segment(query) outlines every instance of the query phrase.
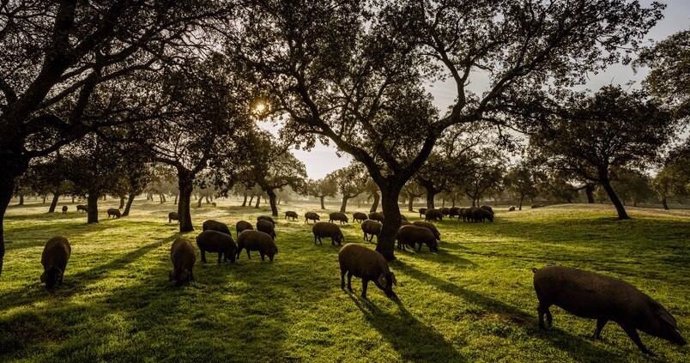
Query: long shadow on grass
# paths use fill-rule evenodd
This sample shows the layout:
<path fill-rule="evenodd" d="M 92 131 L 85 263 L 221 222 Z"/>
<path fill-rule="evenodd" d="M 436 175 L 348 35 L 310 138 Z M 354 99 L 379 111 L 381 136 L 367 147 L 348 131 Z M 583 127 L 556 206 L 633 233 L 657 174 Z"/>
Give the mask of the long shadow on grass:
<path fill-rule="evenodd" d="M 491 298 L 440 279 L 399 261 L 397 265 L 399 269 L 409 276 L 428 284 L 432 285 L 441 290 L 465 300 L 479 305 L 498 314 L 506 316 L 512 321 L 519 322 L 523 324 L 527 322 L 536 328 L 537 324 L 535 317 L 515 307 L 495 299 Z M 571 355 L 575 360 L 588 361 L 621 361 L 622 359 L 614 354 L 595 346 L 588 340 L 556 328 L 546 333 L 532 331 L 535 336 L 543 339 L 554 347 Z"/>
<path fill-rule="evenodd" d="M 350 292 L 348 295 L 362 312 L 365 318 L 393 347 L 401 356 L 403 361 L 458 362 L 463 362 L 467 361 L 450 342 L 446 341 L 442 335 L 432 327 L 421 322 L 406 309 L 402 302 L 398 303 L 399 312 L 394 314 L 383 311 L 367 300 L 361 300 Z"/>
<path fill-rule="evenodd" d="M 57 297 L 62 298 L 71 296 L 83 290 L 87 284 L 98 280 L 104 278 L 107 273 L 113 270 L 122 268 L 132 263 L 143 256 L 147 253 L 176 238 L 179 234 L 177 233 L 160 241 L 151 242 L 136 249 L 103 265 L 97 265 L 90 269 L 73 274 L 70 274 L 69 264 L 67 268 L 63 284 L 52 294 L 47 293 L 41 284 L 38 283 L 29 285 L 22 289 L 11 292 L 0 295 L 0 306 L 7 308 L 19 306 Z"/>

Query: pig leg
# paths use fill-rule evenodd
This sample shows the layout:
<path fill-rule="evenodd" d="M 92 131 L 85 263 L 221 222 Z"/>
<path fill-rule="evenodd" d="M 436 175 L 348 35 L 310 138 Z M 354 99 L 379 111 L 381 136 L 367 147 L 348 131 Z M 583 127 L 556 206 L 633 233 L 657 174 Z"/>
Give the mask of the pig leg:
<path fill-rule="evenodd" d="M 593 335 L 593 339 L 601 339 L 601 332 L 606 324 L 608 320 L 607 319 L 599 318 L 601 319 L 597 319 L 597 322 L 595 331 Z"/>
<path fill-rule="evenodd" d="M 346 271 L 341 269 L 341 289 L 345 290 L 345 277 Z"/>
<path fill-rule="evenodd" d="M 205 251 L 203 250 L 201 250 L 201 259 L 203 263 L 206 263 L 207 262 L 205 256 Z"/>
<path fill-rule="evenodd" d="M 361 295 L 363 299 L 367 299 L 366 295 L 368 283 L 369 282 L 368 279 L 363 279 L 362 295 L 361 293 Z"/>
<path fill-rule="evenodd" d="M 656 356 L 653 352 L 646 348 L 646 347 L 642 342 L 637 332 L 636 328 L 632 327 L 628 325 L 620 324 L 621 327 L 635 344 L 636 344 L 641 351 L 646 354 L 652 356 Z"/>
<path fill-rule="evenodd" d="M 546 316 L 549 328 L 552 326 L 552 318 L 551 314 L 549 310 L 549 306 L 540 302 L 539 307 L 538 305 L 539 327 L 542 329 L 546 329 L 544 322 L 544 316 Z"/>
<path fill-rule="evenodd" d="M 265 256 L 264 254 L 260 252 L 260 256 L 262 261 L 265 261 L 264 255 Z"/>
<path fill-rule="evenodd" d="M 352 292 L 352 288 L 351 284 L 352 278 L 352 272 L 348 272 L 348 279 L 347 283 L 348 289 L 351 293 Z"/>
<path fill-rule="evenodd" d="M 223 254 L 224 253 L 220 252 L 218 254 L 218 260 L 217 260 L 218 262 L 216 263 L 220 264 L 222 260 Z"/>
<path fill-rule="evenodd" d="M 246 250 L 248 257 L 248 259 L 251 259 L 250 252 L 249 246 L 248 248 L 247 246 Z"/>

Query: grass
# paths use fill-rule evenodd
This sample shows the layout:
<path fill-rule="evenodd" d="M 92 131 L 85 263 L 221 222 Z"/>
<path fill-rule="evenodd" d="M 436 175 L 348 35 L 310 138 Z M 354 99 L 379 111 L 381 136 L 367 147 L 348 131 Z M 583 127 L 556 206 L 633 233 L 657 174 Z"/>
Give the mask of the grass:
<path fill-rule="evenodd" d="M 435 362 L 514 361 L 545 362 L 591 361 L 623 362 L 648 360 L 614 323 L 605 327 L 603 341 L 591 341 L 595 321 L 578 319 L 554 307 L 554 329 L 546 332 L 538 330 L 530 268 L 553 264 L 585 268 L 627 280 L 657 299 L 675 315 L 682 331 L 690 331 L 690 213 L 631 209 L 632 221 L 616 221 L 608 206 L 566 205 L 510 213 L 499 209 L 495 224 L 469 224 L 446 220 L 438 224 L 443 236 L 440 253 L 398 253 L 399 260 L 391 265 L 401 285 L 396 290 L 402 301 L 396 305 L 371 284 L 368 302 L 359 298 L 361 282 L 354 279 L 355 296 L 340 290 L 336 247 L 313 245 L 309 226 L 280 219 L 277 226 L 279 253 L 273 263 L 261 262 L 256 254 L 250 262 L 244 254 L 236 265 L 217 265 L 214 258 L 195 267 L 196 283 L 178 289 L 168 282 L 170 242 L 179 235 L 175 224 L 167 224 L 167 214 L 174 206 L 136 200 L 131 217 L 86 226 L 84 214 L 45 214 L 46 206 L 36 205 L 10 209 L 6 222 L 8 243 L 5 270 L 0 278 L 0 361 L 310 361 L 431 361 Z M 41 251 L 46 239 L 59 234 L 69 238 L 73 251 L 63 286 L 51 295 L 39 284 Z M 237 201 L 219 201 L 219 207 L 194 208 L 195 226 L 210 218 L 233 224 L 240 219 L 253 221 L 265 209 L 231 207 Z M 690 362 L 690 350 L 643 334 L 643 341 L 659 355 L 658 361 Z M 347 242 L 363 243 L 358 223 L 343 226 Z M 280 206 L 302 213 L 314 205 Z M 109 200 L 100 207 L 103 212 L 115 202 Z M 197 232 L 186 234 L 193 239 Z"/>

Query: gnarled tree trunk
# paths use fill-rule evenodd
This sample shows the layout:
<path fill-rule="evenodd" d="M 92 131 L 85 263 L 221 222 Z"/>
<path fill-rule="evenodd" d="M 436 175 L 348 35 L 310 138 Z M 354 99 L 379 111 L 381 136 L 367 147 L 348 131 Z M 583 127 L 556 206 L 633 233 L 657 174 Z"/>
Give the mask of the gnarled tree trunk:
<path fill-rule="evenodd" d="M 241 206 L 244 207 L 247 205 L 247 201 L 248 197 L 247 193 L 244 193 L 243 196 L 243 201 Z"/>
<path fill-rule="evenodd" d="M 257 197 L 255 207 L 256 208 L 258 209 L 260 207 L 261 195 L 257 195 Z"/>
<path fill-rule="evenodd" d="M 178 206 L 179 226 L 180 232 L 189 232 L 194 230 L 191 215 L 191 200 L 193 189 L 194 174 L 192 172 L 181 167 L 177 167 L 178 174 L 179 202 Z"/>
<path fill-rule="evenodd" d="M 324 199 L 325 201 L 325 196 L 321 196 L 319 197 L 320 199 L 320 203 L 322 211 L 323 209 L 327 209 L 325 207 Z"/>
<path fill-rule="evenodd" d="M 665 196 L 663 197 L 662 197 L 661 201 L 662 205 L 665 210 L 669 210 L 669 207 L 667 201 L 667 197 Z"/>
<path fill-rule="evenodd" d="M 270 189 L 265 190 L 269 198 L 269 202 L 271 210 L 272 216 L 277 217 L 278 213 L 277 202 L 276 203 L 277 198 L 276 194 L 273 189 L 268 188 Z"/>
<path fill-rule="evenodd" d="M 594 184 L 589 184 L 588 182 L 585 187 L 585 191 L 587 198 L 588 203 L 591 204 L 595 203 L 594 191 L 595 187 Z"/>
<path fill-rule="evenodd" d="M 54 213 L 57 206 L 59 200 L 60 194 L 56 192 L 56 193 L 53 194 L 53 196 L 49 209 L 48 213 Z"/>
<path fill-rule="evenodd" d="M 131 192 L 128 196 L 122 216 L 129 216 L 130 210 L 134 200 L 136 196 L 136 194 L 135 192 Z"/>
<path fill-rule="evenodd" d="M 384 256 L 389 262 L 395 259 L 394 251 L 395 241 L 395 237 L 400 226 L 401 222 L 401 214 L 398 204 L 398 200 L 402 186 L 387 186 L 383 187 L 379 185 L 381 192 L 381 201 L 384 217 L 382 229 L 378 239 L 376 250 Z"/>
<path fill-rule="evenodd" d="M 434 207 L 434 203 L 435 195 L 438 193 L 436 192 L 427 190 L 426 196 L 427 208 L 430 209 L 435 209 Z"/>
<path fill-rule="evenodd" d="M 345 213 L 346 211 L 347 204 L 349 197 L 344 195 L 342 199 L 340 210 L 341 213 Z"/>
<path fill-rule="evenodd" d="M 126 197 L 122 196 L 120 197 L 120 201 L 118 209 L 123 209 L 125 205 L 126 199 Z"/>
<path fill-rule="evenodd" d="M 616 210 L 618 214 L 618 218 L 622 220 L 631 219 L 627 213 L 623 204 L 620 199 L 611 185 L 609 180 L 606 178 L 602 178 L 601 184 L 607 193 Z"/>
<path fill-rule="evenodd" d="M 99 192 L 94 190 L 89 191 L 87 198 L 87 223 L 90 224 L 99 223 L 98 208 Z"/>
<path fill-rule="evenodd" d="M 377 211 L 380 200 L 380 194 L 377 192 L 376 192 L 372 194 L 373 200 L 373 201 L 372 205 L 370 209 L 370 213 L 373 213 Z"/>

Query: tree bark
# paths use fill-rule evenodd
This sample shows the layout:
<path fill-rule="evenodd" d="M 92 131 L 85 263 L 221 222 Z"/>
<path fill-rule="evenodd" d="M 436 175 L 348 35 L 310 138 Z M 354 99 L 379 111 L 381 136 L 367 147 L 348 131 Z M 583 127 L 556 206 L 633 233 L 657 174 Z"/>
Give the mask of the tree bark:
<path fill-rule="evenodd" d="M 394 250 L 395 244 L 395 235 L 396 235 L 401 223 L 401 215 L 398 203 L 398 200 L 402 185 L 398 186 L 385 186 L 379 185 L 381 192 L 381 201 L 384 217 L 382 229 L 378 239 L 376 250 L 384 256 L 389 261 L 395 260 Z"/>
<path fill-rule="evenodd" d="M 427 206 L 428 209 L 435 209 L 434 204 L 435 194 L 436 196 L 437 192 L 427 190 L 426 198 Z"/>
<path fill-rule="evenodd" d="M 47 195 L 48 194 L 43 194 L 42 197 L 42 204 L 45 204 L 46 203 Z M 21 205 L 23 205 L 23 197 L 22 200 Z"/>
<path fill-rule="evenodd" d="M 23 206 L 24 204 L 24 194 L 22 193 L 19 194 L 19 199 L 18 204 L 19 206 Z"/>
<path fill-rule="evenodd" d="M 409 212 L 413 212 L 414 197 L 410 194 L 408 194 L 408 210 Z"/>
<path fill-rule="evenodd" d="M 518 210 L 520 210 L 521 212 L 523 204 L 525 195 L 521 195 L 519 201 L 519 203 Z"/>
<path fill-rule="evenodd" d="M 340 211 L 341 213 L 345 213 L 346 211 L 347 204 L 349 197 L 345 196 L 343 196 L 341 204 Z"/>
<path fill-rule="evenodd" d="M 179 193 L 177 193 L 176 195 L 175 193 L 174 204 L 174 205 L 178 205 L 178 203 Z"/>
<path fill-rule="evenodd" d="M 276 200 L 277 198 L 276 194 L 273 189 L 270 189 L 266 190 L 267 195 L 268 194 L 271 211 L 273 217 L 277 217 L 278 215 L 278 211 L 277 204 Z"/>
<path fill-rule="evenodd" d="M 197 199 L 197 208 L 200 208 L 202 204 L 203 198 L 204 197 L 201 197 Z"/>
<path fill-rule="evenodd" d="M 618 219 L 623 220 L 630 219 L 627 213 L 623 204 L 613 188 L 610 183 L 609 179 L 602 179 L 601 183 L 603 187 L 607 193 L 616 210 L 618 214 Z"/>
<path fill-rule="evenodd" d="M 87 224 L 94 224 L 99 222 L 98 209 L 99 192 L 95 191 L 89 191 L 87 198 Z"/>
<path fill-rule="evenodd" d="M 257 195 L 257 197 L 255 207 L 256 208 L 258 209 L 260 207 L 261 195 Z"/>
<path fill-rule="evenodd" d="M 380 199 L 380 195 L 377 191 L 376 193 L 372 194 L 373 200 L 372 207 L 371 205 L 370 213 L 373 213 L 377 211 L 379 205 Z"/>
<path fill-rule="evenodd" d="M 15 185 L 16 176 L 23 174 L 23 171 L 16 171 L 12 173 L 13 170 L 8 170 L 9 173 L 0 178 L 0 275 L 2 274 L 5 252 L 4 225 L 4 217 L 7 209 L 13 196 Z"/>
<path fill-rule="evenodd" d="M 122 196 L 120 198 L 119 208 L 117 209 L 123 209 L 125 205 L 126 199 L 126 197 Z"/>
<path fill-rule="evenodd" d="M 178 167 L 178 182 L 179 194 L 180 194 L 178 207 L 179 227 L 180 232 L 189 232 L 194 230 L 191 215 L 191 200 L 193 189 L 194 174 L 190 171 L 180 167 Z"/>
<path fill-rule="evenodd" d="M 250 206 L 251 207 L 255 196 L 253 195 L 251 195 L 249 200 L 248 202 L 248 206 Z"/>
<path fill-rule="evenodd" d="M 54 213 L 58 203 L 60 195 L 59 193 L 54 193 L 53 196 L 49 209 L 48 213 Z"/>
<path fill-rule="evenodd" d="M 129 216 L 130 210 L 136 195 L 134 192 L 131 192 L 128 197 L 127 202 L 126 202 L 124 211 L 122 215 L 123 216 Z"/>
<path fill-rule="evenodd" d="M 591 204 L 595 203 L 594 192 L 594 187 L 596 187 L 592 184 L 586 184 L 585 189 L 585 191 L 587 198 L 588 203 Z"/>
<path fill-rule="evenodd" d="M 247 193 L 244 193 L 243 197 L 244 197 L 243 201 L 241 206 L 244 207 L 247 205 L 247 200 L 248 196 Z"/>
<path fill-rule="evenodd" d="M 320 197 L 321 210 L 326 209 L 325 206 L 324 199 L 325 201 L 325 196 L 320 196 L 319 199 Z"/>
<path fill-rule="evenodd" d="M 667 202 L 667 198 L 665 195 L 661 200 L 663 207 L 665 210 L 669 210 L 669 207 Z"/>

